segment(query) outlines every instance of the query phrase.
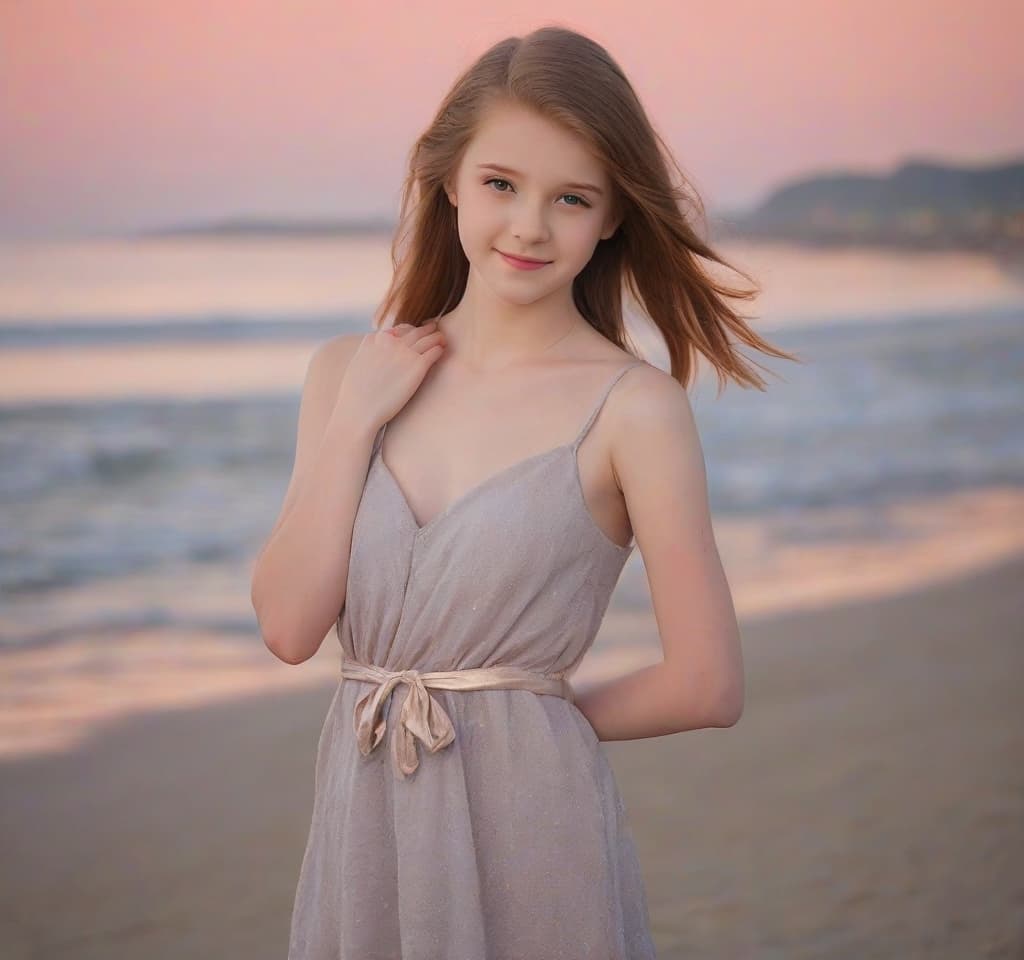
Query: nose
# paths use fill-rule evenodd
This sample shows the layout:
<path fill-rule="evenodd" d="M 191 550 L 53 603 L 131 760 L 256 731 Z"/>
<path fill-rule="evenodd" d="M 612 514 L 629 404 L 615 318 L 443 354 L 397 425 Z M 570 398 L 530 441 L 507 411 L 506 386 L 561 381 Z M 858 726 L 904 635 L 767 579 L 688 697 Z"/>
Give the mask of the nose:
<path fill-rule="evenodd" d="M 512 217 L 512 233 L 525 246 L 529 244 L 545 242 L 549 237 L 549 232 L 541 204 L 530 203 L 525 201 L 515 205 Z"/>

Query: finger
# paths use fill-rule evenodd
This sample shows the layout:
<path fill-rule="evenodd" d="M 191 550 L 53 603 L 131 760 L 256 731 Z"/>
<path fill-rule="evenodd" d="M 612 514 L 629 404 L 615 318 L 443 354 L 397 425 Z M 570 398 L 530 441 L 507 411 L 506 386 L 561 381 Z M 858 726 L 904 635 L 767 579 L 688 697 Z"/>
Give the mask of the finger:
<path fill-rule="evenodd" d="M 416 325 L 409 323 L 403 323 L 394 325 L 386 330 L 396 336 L 404 336 L 410 333 L 416 333 L 424 329 L 432 329 L 436 327 L 436 323 L 432 321 L 428 324 Z"/>
<path fill-rule="evenodd" d="M 418 339 L 412 346 L 421 353 L 424 353 L 435 346 L 445 346 L 445 340 L 444 335 L 441 331 L 428 334 Z"/>

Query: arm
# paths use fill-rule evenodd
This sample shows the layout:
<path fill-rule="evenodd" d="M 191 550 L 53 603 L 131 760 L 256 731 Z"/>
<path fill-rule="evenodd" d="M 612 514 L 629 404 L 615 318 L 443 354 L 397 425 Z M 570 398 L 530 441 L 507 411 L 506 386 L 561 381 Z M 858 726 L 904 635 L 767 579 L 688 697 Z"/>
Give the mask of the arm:
<path fill-rule="evenodd" d="M 602 740 L 641 739 L 708 727 L 729 727 L 743 714 L 744 686 L 740 633 L 728 585 L 715 542 L 710 517 L 704 459 L 687 391 L 669 375 L 653 367 L 642 376 L 629 377 L 610 399 L 608 411 L 612 464 L 647 572 L 663 653 L 663 661 L 578 693 L 575 701 Z"/>
<path fill-rule="evenodd" d="M 279 516 L 254 564 L 250 596 L 265 644 L 271 652 L 287 663 L 298 664 L 316 653 L 344 604 L 352 530 L 377 428 L 374 423 L 336 403 L 339 385 L 361 336 L 349 335 L 334 337 L 317 348 L 309 361 L 300 406 L 294 466 Z"/>

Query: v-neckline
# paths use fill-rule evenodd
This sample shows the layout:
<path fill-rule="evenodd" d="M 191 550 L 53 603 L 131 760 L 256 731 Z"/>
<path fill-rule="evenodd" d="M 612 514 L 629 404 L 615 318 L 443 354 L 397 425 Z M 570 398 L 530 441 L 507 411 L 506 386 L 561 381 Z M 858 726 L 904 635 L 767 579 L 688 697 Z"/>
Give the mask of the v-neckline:
<path fill-rule="evenodd" d="M 566 453 L 571 457 L 576 489 L 585 510 L 589 513 L 585 502 L 577 457 L 577 449 L 586 436 L 604 404 L 612 388 L 625 373 L 634 366 L 642 365 L 644 361 L 635 359 L 622 366 L 606 383 L 581 428 L 573 439 L 520 459 L 488 476 L 458 496 L 439 512 L 421 525 L 416 518 L 406 494 L 384 458 L 383 446 L 387 423 L 383 425 L 375 446 L 374 457 L 401 503 L 403 511 L 413 529 L 416 542 L 483 493 L 514 476 L 520 470 Z M 629 550 L 630 546 L 623 547 L 601 532 L 603 539 L 618 551 Z M 590 516 L 591 522 L 595 529 L 601 530 Z"/>
<path fill-rule="evenodd" d="M 520 459 L 488 476 L 458 496 L 427 521 L 421 524 L 416 518 L 406 495 L 393 472 L 384 459 L 382 450 L 383 444 L 379 442 L 376 453 L 376 459 L 402 504 L 405 513 L 414 529 L 414 535 L 417 539 L 421 537 L 463 505 L 492 486 L 506 479 L 517 470 L 568 450 L 575 458 L 574 441 L 569 441 Z"/>

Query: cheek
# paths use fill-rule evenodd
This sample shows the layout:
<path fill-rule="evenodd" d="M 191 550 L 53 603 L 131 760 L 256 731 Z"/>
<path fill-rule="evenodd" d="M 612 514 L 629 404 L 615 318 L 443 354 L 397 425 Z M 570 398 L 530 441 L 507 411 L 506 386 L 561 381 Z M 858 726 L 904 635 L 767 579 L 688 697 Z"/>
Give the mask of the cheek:
<path fill-rule="evenodd" d="M 504 221 L 498 212 L 492 206 L 485 204 L 466 204 L 459 207 L 458 215 L 459 231 L 465 241 L 476 244 L 485 243 L 503 229 Z"/>
<path fill-rule="evenodd" d="M 601 219 L 599 215 L 582 215 L 578 218 L 574 218 L 573 222 L 565 225 L 564 229 L 560 234 L 560 238 L 565 247 L 588 257 L 600 239 Z"/>

